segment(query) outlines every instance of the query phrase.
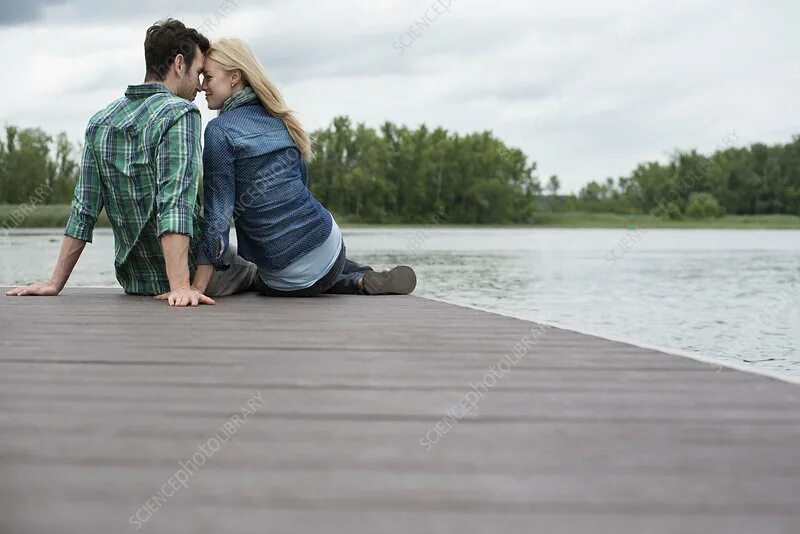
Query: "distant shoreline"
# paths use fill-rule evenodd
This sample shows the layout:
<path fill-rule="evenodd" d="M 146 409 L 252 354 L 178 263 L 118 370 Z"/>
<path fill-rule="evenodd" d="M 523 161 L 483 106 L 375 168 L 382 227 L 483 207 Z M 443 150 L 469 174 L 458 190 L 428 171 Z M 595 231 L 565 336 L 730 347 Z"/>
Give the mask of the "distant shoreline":
<path fill-rule="evenodd" d="M 626 215 L 611 213 L 567 212 L 554 212 L 544 211 L 535 213 L 533 224 L 432 224 L 424 221 L 408 223 L 387 222 L 383 223 L 366 223 L 351 221 L 344 217 L 337 217 L 337 221 L 344 228 L 408 227 L 447 228 L 593 228 L 646 229 L 668 228 L 677 229 L 800 229 L 800 216 L 792 215 L 730 215 L 717 218 L 699 219 L 666 220 L 650 215 Z M 21 211 L 17 205 L 0 204 L 0 231 L 37 228 L 60 228 L 66 224 L 70 209 L 70 205 L 43 205 Z M 104 212 L 98 221 L 98 227 L 110 227 Z M 25 213 L 24 217 L 14 216 L 15 213 Z"/>

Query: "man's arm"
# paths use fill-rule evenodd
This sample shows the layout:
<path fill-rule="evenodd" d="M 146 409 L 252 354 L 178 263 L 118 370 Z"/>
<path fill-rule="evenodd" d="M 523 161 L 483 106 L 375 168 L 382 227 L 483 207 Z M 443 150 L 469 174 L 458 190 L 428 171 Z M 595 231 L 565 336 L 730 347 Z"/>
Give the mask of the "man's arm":
<path fill-rule="evenodd" d="M 157 151 L 158 190 L 156 199 L 158 232 L 170 285 L 170 293 L 155 297 L 161 300 L 167 300 L 171 306 L 196 306 L 200 304 L 214 304 L 214 301 L 190 286 L 188 258 L 190 239 L 193 231 L 192 216 L 196 201 L 199 178 L 201 153 L 199 140 L 201 125 L 199 110 L 192 109 L 180 116 L 163 136 Z"/>
<path fill-rule="evenodd" d="M 64 287 L 69 278 L 71 273 L 78 261 L 82 252 L 85 248 L 86 242 L 69 236 L 65 236 L 62 243 L 60 254 L 52 275 L 48 281 L 33 284 L 16 288 L 6 293 L 9 296 L 55 296 L 59 294 Z"/>
<path fill-rule="evenodd" d="M 5 294 L 11 296 L 57 296 L 66 284 L 87 242 L 92 242 L 93 230 L 98 216 L 103 207 L 99 171 L 89 135 L 87 133 L 84 144 L 79 177 L 74 192 L 70 215 L 65 231 L 65 235 L 57 263 L 49 280 L 15 288 Z"/>
<path fill-rule="evenodd" d="M 189 285 L 188 251 L 190 242 L 189 236 L 173 233 L 167 233 L 162 236 L 160 241 L 164 255 L 168 277 L 170 282 L 170 293 L 157 297 L 158 300 L 167 300 L 171 306 L 196 306 L 200 304 L 216 304 L 213 300 L 202 293 L 205 288 L 198 289 Z"/>

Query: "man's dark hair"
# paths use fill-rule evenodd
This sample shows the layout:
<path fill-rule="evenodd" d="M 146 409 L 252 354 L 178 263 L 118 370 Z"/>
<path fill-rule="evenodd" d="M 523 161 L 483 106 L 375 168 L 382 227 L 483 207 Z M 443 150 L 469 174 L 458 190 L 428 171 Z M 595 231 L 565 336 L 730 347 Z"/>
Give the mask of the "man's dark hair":
<path fill-rule="evenodd" d="M 147 31 L 144 44 L 146 67 L 146 78 L 161 81 L 165 79 L 177 54 L 183 54 L 187 70 L 192 66 L 196 45 L 204 55 L 210 47 L 209 40 L 193 28 L 188 28 L 180 21 L 171 18 L 154 23 Z"/>

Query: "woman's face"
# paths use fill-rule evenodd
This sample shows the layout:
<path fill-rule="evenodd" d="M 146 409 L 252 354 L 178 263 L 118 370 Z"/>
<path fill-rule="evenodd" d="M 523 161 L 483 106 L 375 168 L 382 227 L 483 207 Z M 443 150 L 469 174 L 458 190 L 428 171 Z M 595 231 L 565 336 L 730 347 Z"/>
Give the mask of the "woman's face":
<path fill-rule="evenodd" d="M 208 108 L 212 110 L 216 110 L 221 109 L 225 101 L 235 93 L 239 79 L 238 72 L 228 72 L 222 69 L 216 61 L 210 59 L 206 59 L 204 66 L 202 88 L 205 94 Z"/>

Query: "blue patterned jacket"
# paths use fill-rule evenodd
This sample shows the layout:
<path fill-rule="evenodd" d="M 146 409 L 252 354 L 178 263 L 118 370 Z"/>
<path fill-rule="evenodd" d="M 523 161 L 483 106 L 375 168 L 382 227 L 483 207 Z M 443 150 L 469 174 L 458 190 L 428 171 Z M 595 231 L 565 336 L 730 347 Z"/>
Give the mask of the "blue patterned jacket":
<path fill-rule="evenodd" d="M 254 263 L 263 271 L 278 271 L 323 243 L 331 233 L 332 216 L 311 194 L 307 187 L 307 167 L 282 120 L 268 115 L 252 88 L 248 87 L 227 99 L 219 116 L 210 121 L 206 128 L 203 161 L 204 215 L 202 249 L 198 254 L 198 263 L 212 263 L 216 270 L 227 270 L 230 266 L 224 259 L 229 242 L 230 220 L 234 219 L 238 242 L 238 255 Z"/>

